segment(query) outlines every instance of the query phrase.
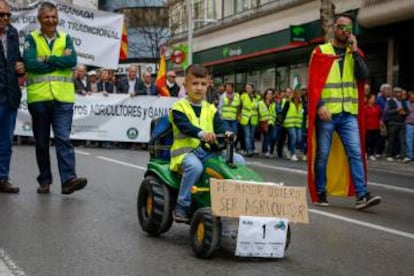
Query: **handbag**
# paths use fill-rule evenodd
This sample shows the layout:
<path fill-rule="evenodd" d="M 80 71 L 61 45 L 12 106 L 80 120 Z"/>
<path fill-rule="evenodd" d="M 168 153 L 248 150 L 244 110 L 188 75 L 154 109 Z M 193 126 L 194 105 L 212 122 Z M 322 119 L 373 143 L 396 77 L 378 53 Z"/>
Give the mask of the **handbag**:
<path fill-rule="evenodd" d="M 266 121 L 259 121 L 259 129 L 261 133 L 267 133 L 268 131 L 268 122 Z"/>

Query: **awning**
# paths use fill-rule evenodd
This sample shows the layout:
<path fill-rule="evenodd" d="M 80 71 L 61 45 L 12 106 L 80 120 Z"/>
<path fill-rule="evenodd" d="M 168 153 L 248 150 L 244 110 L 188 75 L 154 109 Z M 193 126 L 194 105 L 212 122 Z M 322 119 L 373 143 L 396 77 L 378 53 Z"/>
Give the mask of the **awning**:
<path fill-rule="evenodd" d="M 364 27 L 368 28 L 373 27 L 404 21 L 409 19 L 414 18 L 414 0 L 363 0 L 358 16 L 359 24 Z"/>

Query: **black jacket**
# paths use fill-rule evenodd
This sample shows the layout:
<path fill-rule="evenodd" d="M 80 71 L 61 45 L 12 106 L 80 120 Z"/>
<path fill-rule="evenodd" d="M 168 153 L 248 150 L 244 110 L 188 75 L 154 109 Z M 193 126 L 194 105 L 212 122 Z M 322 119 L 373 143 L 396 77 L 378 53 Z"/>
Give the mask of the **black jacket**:
<path fill-rule="evenodd" d="M 129 85 L 128 78 L 123 78 L 125 79 L 121 79 L 118 83 L 117 90 L 118 93 L 123 93 L 128 94 L 129 89 Z M 137 95 L 146 95 L 146 93 L 143 81 L 139 78 L 136 78 L 135 87 L 134 86 L 134 91 L 136 94 Z"/>
<path fill-rule="evenodd" d="M 82 94 L 82 91 L 89 92 L 90 90 L 90 86 L 88 78 L 87 81 L 86 87 L 84 84 L 81 79 L 77 78 L 75 80 L 74 78 L 75 93 L 80 94 Z"/>
<path fill-rule="evenodd" d="M 180 88 L 177 83 L 174 83 L 174 86 L 170 87 L 167 85 L 166 85 L 171 97 L 177 97 L 180 90 Z"/>
<path fill-rule="evenodd" d="M 113 93 L 115 92 L 114 89 L 114 85 L 113 83 L 109 81 L 105 82 L 99 81 L 97 84 L 98 93 L 99 92 L 101 92 L 105 90 L 105 91 L 109 93 Z"/>
<path fill-rule="evenodd" d="M 20 53 L 19 48 L 18 34 L 15 28 L 9 25 L 6 33 L 7 37 L 7 60 L 4 54 L 2 44 L 0 50 L 0 102 L 7 102 L 11 109 L 16 109 L 19 107 L 21 98 L 21 92 L 20 87 L 18 81 L 18 75 L 15 70 L 15 63 L 22 60 Z"/>

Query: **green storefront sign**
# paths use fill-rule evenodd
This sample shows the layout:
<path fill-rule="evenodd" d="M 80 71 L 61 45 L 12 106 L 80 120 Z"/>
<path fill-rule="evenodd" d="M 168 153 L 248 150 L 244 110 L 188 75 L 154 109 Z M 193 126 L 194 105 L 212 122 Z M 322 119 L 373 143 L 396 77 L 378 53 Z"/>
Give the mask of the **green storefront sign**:
<path fill-rule="evenodd" d="M 305 25 L 291 25 L 290 28 L 290 41 L 293 42 L 305 42 L 307 41 L 306 36 L 306 29 Z"/>

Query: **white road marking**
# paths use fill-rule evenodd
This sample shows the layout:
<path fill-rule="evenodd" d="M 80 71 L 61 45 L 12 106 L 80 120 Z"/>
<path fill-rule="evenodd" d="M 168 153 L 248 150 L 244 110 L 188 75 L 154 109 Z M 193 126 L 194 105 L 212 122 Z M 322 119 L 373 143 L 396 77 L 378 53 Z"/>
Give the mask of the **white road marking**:
<path fill-rule="evenodd" d="M 102 156 L 97 156 L 96 158 L 107 161 L 118 164 L 123 165 L 129 167 L 135 168 L 141 170 L 145 170 L 148 168 L 140 166 L 128 163 L 118 160 Z"/>
<path fill-rule="evenodd" d="M 11 258 L 4 250 L 0 248 L 0 275 L 3 276 L 25 276 L 25 274 L 23 270 L 17 266 L 17 265 Z"/>
<path fill-rule="evenodd" d="M 412 239 L 414 239 L 414 234 L 412 233 L 402 231 L 382 226 L 362 221 L 330 213 L 314 209 L 309 209 L 309 212 L 312 213 L 332 218 L 350 223 L 370 228 L 374 229 L 388 233 L 404 237 Z"/>
<path fill-rule="evenodd" d="M 303 175 L 307 175 L 307 171 L 305 170 L 289 168 L 282 167 L 264 164 L 260 162 L 246 162 L 246 164 L 265 168 L 273 169 L 281 171 L 293 173 Z M 410 193 L 414 193 L 414 189 L 395 186 L 379 183 L 368 181 L 368 185 L 381 188 L 397 191 L 402 192 Z"/>
<path fill-rule="evenodd" d="M 312 213 L 328 217 L 358 225 L 363 226 L 374 229 L 393 234 L 412 239 L 414 239 L 414 234 L 378 225 L 342 216 L 336 215 L 331 213 L 318 210 L 314 209 L 309 209 L 309 212 Z M 257 162 L 248 162 L 249 164 L 269 168 L 296 173 L 302 174 L 306 174 L 307 172 L 303 170 L 286 168 L 279 167 L 267 165 Z M 141 170 L 145 170 L 148 168 L 140 166 L 131 164 L 121 161 L 114 159 L 109 158 L 102 156 L 97 156 L 98 159 L 104 160 L 122 165 L 129 167 L 135 168 Z M 387 188 L 392 186 L 385 185 Z M 382 185 L 384 184 L 377 184 L 378 185 Z M 410 188 L 406 190 L 411 190 Z"/>
<path fill-rule="evenodd" d="M 82 155 L 91 155 L 91 153 L 84 151 L 83 151 L 76 149 L 75 152 Z"/>

